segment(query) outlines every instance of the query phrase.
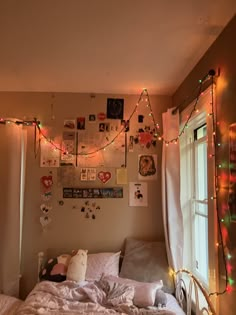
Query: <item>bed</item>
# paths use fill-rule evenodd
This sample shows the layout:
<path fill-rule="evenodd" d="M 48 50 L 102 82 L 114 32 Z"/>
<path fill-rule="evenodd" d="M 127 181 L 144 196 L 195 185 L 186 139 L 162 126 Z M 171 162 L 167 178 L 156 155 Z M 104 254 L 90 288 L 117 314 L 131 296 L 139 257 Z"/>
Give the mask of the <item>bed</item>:
<path fill-rule="evenodd" d="M 80 249 L 70 253 L 62 253 L 54 257 L 46 257 L 45 252 L 40 252 L 38 256 L 39 275 L 38 282 L 24 301 L 17 300 L 9 313 L 5 313 L 0 310 L 0 315 L 10 314 L 15 315 L 46 315 L 113 314 L 143 315 L 147 314 L 170 315 L 191 315 L 192 309 L 187 290 L 180 271 L 176 275 L 180 280 L 176 286 L 174 276 L 169 273 L 166 255 L 165 246 L 162 242 L 151 242 L 128 238 L 125 243 L 124 256 L 120 252 L 108 252 L 90 253 L 86 250 Z M 200 309 L 195 308 L 197 314 L 215 314 L 212 306 L 207 301 L 205 306 Z M 196 282 L 190 277 L 190 285 Z"/>

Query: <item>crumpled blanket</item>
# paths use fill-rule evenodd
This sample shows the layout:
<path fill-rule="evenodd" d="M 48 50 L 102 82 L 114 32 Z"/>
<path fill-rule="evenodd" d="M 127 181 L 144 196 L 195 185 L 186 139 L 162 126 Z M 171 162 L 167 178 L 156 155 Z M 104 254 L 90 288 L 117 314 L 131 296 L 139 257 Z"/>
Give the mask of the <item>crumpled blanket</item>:
<path fill-rule="evenodd" d="M 0 294 L 0 315 L 13 315 L 17 312 L 16 311 L 23 302 L 21 300 L 11 296 L 3 295 L 5 294 Z"/>
<path fill-rule="evenodd" d="M 38 283 L 28 296 L 23 304 L 20 306 L 15 315 L 73 315 L 86 314 L 90 315 L 95 314 L 118 314 L 141 315 L 155 314 L 162 315 L 174 315 L 173 312 L 166 310 L 157 310 L 140 309 L 133 305 L 134 289 L 133 287 L 122 284 L 107 282 L 101 279 L 92 283 L 84 282 L 77 283 L 73 281 L 65 281 L 60 283 L 45 281 Z"/>

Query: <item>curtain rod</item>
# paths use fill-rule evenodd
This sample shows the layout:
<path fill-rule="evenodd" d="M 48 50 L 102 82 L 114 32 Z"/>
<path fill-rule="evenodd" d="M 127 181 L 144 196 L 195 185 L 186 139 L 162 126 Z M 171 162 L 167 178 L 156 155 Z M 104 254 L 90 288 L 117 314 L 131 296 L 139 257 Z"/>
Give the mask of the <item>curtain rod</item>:
<path fill-rule="evenodd" d="M 211 69 L 203 78 L 199 80 L 199 83 L 202 85 L 209 77 L 213 77 L 217 74 L 216 73 L 214 69 Z M 172 114 L 175 115 L 180 107 L 186 102 L 188 98 L 186 99 L 180 104 L 172 110 Z M 199 85 L 196 87 L 197 88 Z"/>

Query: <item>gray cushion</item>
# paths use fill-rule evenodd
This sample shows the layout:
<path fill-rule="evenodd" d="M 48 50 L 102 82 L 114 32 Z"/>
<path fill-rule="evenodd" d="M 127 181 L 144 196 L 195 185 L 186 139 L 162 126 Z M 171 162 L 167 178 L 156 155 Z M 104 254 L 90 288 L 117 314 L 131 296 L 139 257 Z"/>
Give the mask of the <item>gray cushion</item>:
<path fill-rule="evenodd" d="M 148 282 L 152 282 L 160 280 L 164 281 L 163 282 L 163 289 L 165 292 L 172 293 L 174 292 L 174 285 L 173 278 L 169 275 L 169 271 L 166 252 L 165 243 L 163 242 L 154 242 L 139 240 L 132 238 L 127 238 L 125 244 L 125 251 L 120 273 L 120 277 L 132 279 L 137 281 Z"/>

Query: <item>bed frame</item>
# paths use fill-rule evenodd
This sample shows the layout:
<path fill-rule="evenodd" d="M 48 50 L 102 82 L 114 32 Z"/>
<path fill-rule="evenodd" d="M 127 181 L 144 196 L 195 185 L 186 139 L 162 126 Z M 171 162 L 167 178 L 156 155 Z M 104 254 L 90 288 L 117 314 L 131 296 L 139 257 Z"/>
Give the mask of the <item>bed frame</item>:
<path fill-rule="evenodd" d="M 207 292 L 195 276 L 189 271 L 185 269 L 181 269 L 174 273 L 175 281 L 176 285 L 175 296 L 181 308 L 185 311 L 186 315 L 217 315 L 212 302 Z M 46 257 L 44 252 L 38 252 L 38 283 L 39 281 L 39 274 Z"/>
<path fill-rule="evenodd" d="M 201 284 L 197 278 L 189 271 L 185 269 L 181 269 L 174 273 L 176 281 L 175 280 L 176 286 L 176 298 L 182 308 L 186 313 L 186 315 L 217 315 L 215 310 L 212 302 L 210 299 L 209 295 L 205 289 Z"/>

